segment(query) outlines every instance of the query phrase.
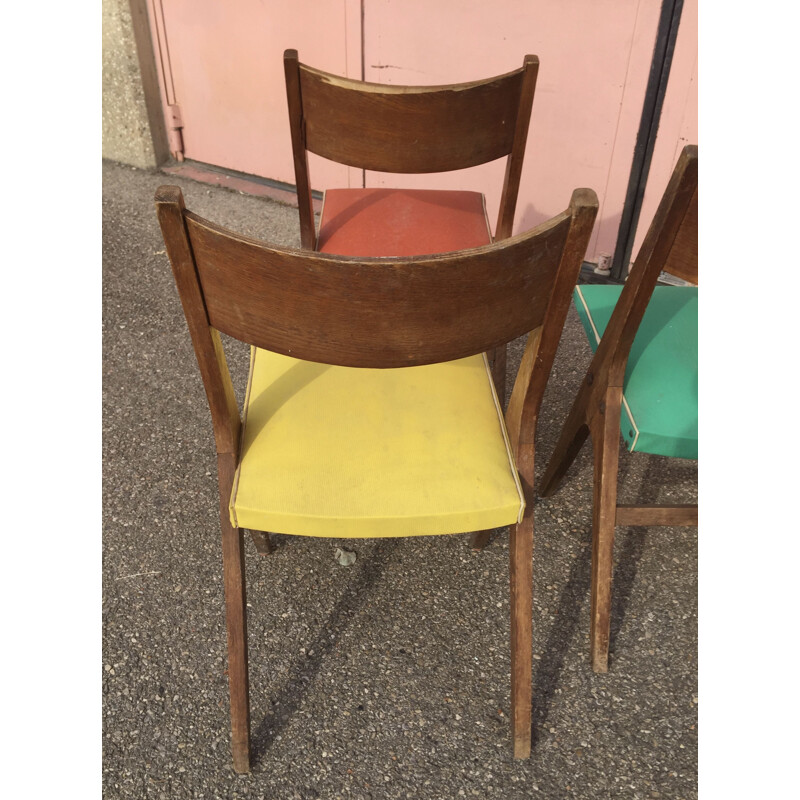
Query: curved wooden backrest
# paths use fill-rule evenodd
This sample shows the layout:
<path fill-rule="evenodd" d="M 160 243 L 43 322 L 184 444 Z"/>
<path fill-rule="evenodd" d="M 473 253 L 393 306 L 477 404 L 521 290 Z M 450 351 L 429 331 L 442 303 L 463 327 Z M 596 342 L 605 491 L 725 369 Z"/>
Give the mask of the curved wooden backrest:
<path fill-rule="evenodd" d="M 511 235 L 539 63 L 537 56 L 526 55 L 521 68 L 507 74 L 473 82 L 440 86 L 392 86 L 352 80 L 323 72 L 300 63 L 296 49 L 283 53 L 287 95 L 303 246 L 314 250 L 316 238 L 307 151 L 356 168 L 393 173 L 431 173 L 463 169 L 508 156 L 495 238 L 505 238 Z"/>
<path fill-rule="evenodd" d="M 506 156 L 512 149 L 521 93 L 524 68 L 492 79 L 459 85 L 418 87 L 381 85 L 345 79 L 299 64 L 299 70 L 306 149 L 323 157 L 352 166 L 376 171 L 402 173 L 422 173 L 441 172 L 470 167 Z"/>
<path fill-rule="evenodd" d="M 623 289 L 595 354 L 596 364 L 606 363 L 609 385 L 622 386 L 627 362 L 631 347 L 662 270 L 695 284 L 698 280 L 698 149 L 696 145 L 687 145 L 683 149 Z"/>
<path fill-rule="evenodd" d="M 698 284 L 698 200 L 697 177 L 695 173 L 693 195 L 672 245 L 663 267 L 664 271 L 690 283 Z"/>
<path fill-rule="evenodd" d="M 346 366 L 390 368 L 452 360 L 491 349 L 524 334 L 542 324 L 576 215 L 597 203 L 591 190 L 576 190 L 569 209 L 525 234 L 472 250 L 413 258 L 361 259 L 275 247 L 222 228 L 184 209 L 180 189 L 163 186 L 155 196 L 165 240 L 186 311 L 212 328 L 253 345 L 307 360 Z"/>

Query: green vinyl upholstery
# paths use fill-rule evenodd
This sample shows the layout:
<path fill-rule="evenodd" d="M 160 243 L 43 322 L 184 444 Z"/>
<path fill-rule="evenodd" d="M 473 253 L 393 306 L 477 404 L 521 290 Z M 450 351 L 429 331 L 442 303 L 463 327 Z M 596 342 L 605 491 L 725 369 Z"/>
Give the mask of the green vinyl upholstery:
<path fill-rule="evenodd" d="M 698 302 L 697 287 L 656 286 L 630 351 L 624 380 L 621 432 L 629 450 L 696 460 L 698 453 Z M 574 301 L 594 353 L 597 347 L 621 293 L 622 286 L 600 285 L 581 285 L 575 289 Z"/>

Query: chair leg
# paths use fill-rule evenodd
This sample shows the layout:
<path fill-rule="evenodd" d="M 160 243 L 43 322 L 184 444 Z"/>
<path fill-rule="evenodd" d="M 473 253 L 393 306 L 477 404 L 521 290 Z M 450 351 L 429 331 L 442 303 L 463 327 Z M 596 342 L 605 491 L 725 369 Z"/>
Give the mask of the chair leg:
<path fill-rule="evenodd" d="M 251 538 L 259 555 L 265 556 L 272 553 L 273 549 L 268 533 L 254 530 L 250 530 Z"/>
<path fill-rule="evenodd" d="M 470 539 L 470 546 L 473 551 L 481 551 L 488 543 L 491 535 L 492 529 L 486 529 L 488 530 L 477 531 L 472 533 Z"/>
<path fill-rule="evenodd" d="M 510 527 L 511 653 L 511 716 L 515 758 L 524 759 L 529 757 L 531 752 L 532 694 L 532 594 L 533 516 L 531 510 L 520 523 Z"/>
<path fill-rule="evenodd" d="M 244 535 L 241 529 L 232 527 L 228 512 L 228 505 L 235 464 L 234 457 L 223 454 L 218 457 L 220 494 L 223 564 L 228 650 L 228 672 L 229 682 L 233 764 L 235 772 L 246 773 L 250 771 L 250 728 L 245 576 L 244 559 Z"/>
<path fill-rule="evenodd" d="M 592 550 L 591 605 L 591 660 L 593 671 L 600 673 L 608 672 L 613 551 L 616 512 L 621 389 L 608 388 L 605 404 L 592 420 L 592 438 L 594 457 L 593 521 Z"/>
<path fill-rule="evenodd" d="M 555 492 L 564 476 L 583 446 L 589 432 L 586 422 L 586 408 L 589 398 L 588 393 L 580 392 L 576 398 L 561 432 L 557 443 L 545 470 L 539 486 L 539 496 L 548 497 Z"/>
<path fill-rule="evenodd" d="M 501 407 L 505 405 L 506 379 L 507 355 L 507 345 L 503 345 L 493 350 L 492 371 L 492 377 Z"/>

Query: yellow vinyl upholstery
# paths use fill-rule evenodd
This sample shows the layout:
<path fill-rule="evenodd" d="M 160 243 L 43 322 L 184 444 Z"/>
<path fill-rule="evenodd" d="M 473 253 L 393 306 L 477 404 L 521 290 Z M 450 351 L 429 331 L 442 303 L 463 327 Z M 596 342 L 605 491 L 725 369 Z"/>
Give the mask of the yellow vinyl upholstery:
<path fill-rule="evenodd" d="M 240 461 L 231 496 L 230 510 L 232 526 L 288 534 L 336 537 L 382 537 L 469 532 L 517 523 L 522 517 L 524 499 L 485 356 L 477 355 L 451 362 L 398 369 L 362 369 L 311 363 L 252 347 Z"/>

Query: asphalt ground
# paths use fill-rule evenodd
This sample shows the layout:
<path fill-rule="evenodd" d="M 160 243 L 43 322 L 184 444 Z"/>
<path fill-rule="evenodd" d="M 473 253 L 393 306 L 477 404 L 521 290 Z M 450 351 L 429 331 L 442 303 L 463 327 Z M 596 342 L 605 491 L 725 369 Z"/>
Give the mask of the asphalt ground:
<path fill-rule="evenodd" d="M 467 535 L 380 540 L 332 540 L 274 535 L 275 553 L 260 558 L 247 538 L 248 611 L 253 753 L 251 775 L 235 775 L 230 758 L 223 591 L 214 444 L 206 400 L 154 211 L 154 190 L 164 182 L 182 187 L 189 209 L 240 232 L 282 244 L 299 245 L 297 210 L 273 201 L 108 162 L 103 165 L 103 790 L 105 798 L 388 798 L 692 798 L 697 796 L 697 536 L 696 528 L 618 528 L 616 539 L 610 671 L 602 676 L 591 672 L 588 647 L 592 481 L 591 449 L 587 444 L 555 497 L 538 501 L 535 509 L 533 671 L 534 744 L 530 760 L 513 760 L 509 716 L 510 675 L 507 529 L 498 530 L 483 553 L 471 553 Z M 542 409 L 536 448 L 540 476 L 591 355 L 576 313 L 571 308 Z M 621 502 L 695 502 L 698 464 L 627 452 L 621 445 Z M 247 370 L 247 346 L 224 340 L 240 403 Z M 356 563 L 345 567 L 335 561 L 334 550 L 342 546 L 356 553 Z M 510 372 L 513 376 L 523 343 L 510 347 Z"/>

